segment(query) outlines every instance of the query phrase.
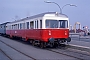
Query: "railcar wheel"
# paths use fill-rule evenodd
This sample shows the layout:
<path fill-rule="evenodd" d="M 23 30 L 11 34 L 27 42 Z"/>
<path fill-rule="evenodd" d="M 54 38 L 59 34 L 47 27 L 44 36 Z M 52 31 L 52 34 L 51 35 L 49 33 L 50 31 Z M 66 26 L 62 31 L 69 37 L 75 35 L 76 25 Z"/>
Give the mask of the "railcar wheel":
<path fill-rule="evenodd" d="M 33 41 L 31 40 L 28 41 L 30 42 L 28 43 L 33 44 Z"/>
<path fill-rule="evenodd" d="M 54 47 L 54 43 L 50 43 L 50 47 L 53 48 Z"/>
<path fill-rule="evenodd" d="M 58 43 L 54 43 L 54 47 L 53 45 L 54 48 L 58 47 Z"/>
<path fill-rule="evenodd" d="M 40 42 L 40 48 L 42 48 L 42 49 L 46 47 L 46 44 L 44 42 Z"/>
<path fill-rule="evenodd" d="M 35 46 L 35 41 L 34 42 L 33 40 L 32 45 Z"/>

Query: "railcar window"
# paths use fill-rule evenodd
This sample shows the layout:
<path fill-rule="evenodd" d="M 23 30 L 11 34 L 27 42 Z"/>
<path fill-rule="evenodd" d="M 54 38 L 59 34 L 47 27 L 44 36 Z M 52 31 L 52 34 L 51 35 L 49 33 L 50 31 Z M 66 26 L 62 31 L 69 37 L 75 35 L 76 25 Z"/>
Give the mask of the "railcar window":
<path fill-rule="evenodd" d="M 18 23 L 17 25 L 17 30 L 18 28 Z"/>
<path fill-rule="evenodd" d="M 58 20 L 46 20 L 46 28 L 58 28 Z"/>
<path fill-rule="evenodd" d="M 10 24 L 10 29 L 12 29 L 12 26 Z"/>
<path fill-rule="evenodd" d="M 20 23 L 20 29 L 22 29 L 22 23 Z"/>
<path fill-rule="evenodd" d="M 34 22 L 32 20 L 30 23 L 30 28 L 33 29 L 34 27 Z"/>
<path fill-rule="evenodd" d="M 42 20 L 40 20 L 40 28 L 42 28 Z"/>
<path fill-rule="evenodd" d="M 27 26 L 27 29 L 29 29 L 29 22 L 26 22 Z"/>
<path fill-rule="evenodd" d="M 68 28 L 68 21 L 66 20 L 59 20 L 60 24 L 59 28 Z"/>
<path fill-rule="evenodd" d="M 12 28 L 13 30 L 13 26 L 12 24 Z"/>
<path fill-rule="evenodd" d="M 10 26 L 7 26 L 6 29 L 11 29 Z"/>
<path fill-rule="evenodd" d="M 16 29 L 16 23 L 14 26 L 14 29 Z"/>
<path fill-rule="evenodd" d="M 19 23 L 18 25 L 18 30 L 19 28 Z"/>
<path fill-rule="evenodd" d="M 37 21 L 37 30 L 38 28 L 38 19 Z"/>
<path fill-rule="evenodd" d="M 68 21 L 66 20 L 46 20 L 46 28 L 68 28 Z"/>
<path fill-rule="evenodd" d="M 15 29 L 17 29 L 17 24 L 15 24 Z"/>
<path fill-rule="evenodd" d="M 7 29 L 7 26 L 6 27 Z"/>
<path fill-rule="evenodd" d="M 15 29 L 15 25 L 13 25 L 13 29 Z"/>
<path fill-rule="evenodd" d="M 0 27 L 1 29 L 2 27 L 3 26 Z"/>
<path fill-rule="evenodd" d="M 25 29 L 25 23 L 22 23 L 23 27 L 22 29 Z"/>
<path fill-rule="evenodd" d="M 5 25 L 4 28 L 6 27 Z"/>
<path fill-rule="evenodd" d="M 35 22 L 35 30 L 36 28 L 36 20 Z"/>

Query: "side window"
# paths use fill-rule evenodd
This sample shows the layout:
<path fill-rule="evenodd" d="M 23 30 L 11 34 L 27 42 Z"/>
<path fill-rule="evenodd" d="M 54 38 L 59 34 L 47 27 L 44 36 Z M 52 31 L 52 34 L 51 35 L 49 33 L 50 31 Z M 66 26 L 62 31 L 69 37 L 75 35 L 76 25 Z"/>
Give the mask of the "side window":
<path fill-rule="evenodd" d="M 29 29 L 29 22 L 26 22 L 26 28 Z"/>
<path fill-rule="evenodd" d="M 6 26 L 3 27 L 6 28 Z"/>
<path fill-rule="evenodd" d="M 18 25 L 18 30 L 19 28 L 19 23 Z"/>
<path fill-rule="evenodd" d="M 36 28 L 36 20 L 35 22 L 35 30 Z"/>
<path fill-rule="evenodd" d="M 15 26 L 14 24 L 14 28 L 15 30 Z"/>
<path fill-rule="evenodd" d="M 37 21 L 37 30 L 38 28 L 38 19 Z"/>
<path fill-rule="evenodd" d="M 13 30 L 13 26 L 12 24 L 12 28 Z"/>
<path fill-rule="evenodd" d="M 34 21 L 31 21 L 30 24 L 30 28 L 33 29 L 34 27 Z"/>
<path fill-rule="evenodd" d="M 1 29 L 3 27 L 1 26 L 0 26 Z"/>
<path fill-rule="evenodd" d="M 22 23 L 20 23 L 20 29 L 22 29 Z"/>
<path fill-rule="evenodd" d="M 15 26 L 15 29 L 17 29 L 17 23 Z"/>
<path fill-rule="evenodd" d="M 17 24 L 15 24 L 15 29 L 17 29 Z"/>
<path fill-rule="evenodd" d="M 25 29 L 25 23 L 22 23 L 23 27 L 22 29 Z"/>
<path fill-rule="evenodd" d="M 40 28 L 42 28 L 42 20 L 40 20 Z"/>

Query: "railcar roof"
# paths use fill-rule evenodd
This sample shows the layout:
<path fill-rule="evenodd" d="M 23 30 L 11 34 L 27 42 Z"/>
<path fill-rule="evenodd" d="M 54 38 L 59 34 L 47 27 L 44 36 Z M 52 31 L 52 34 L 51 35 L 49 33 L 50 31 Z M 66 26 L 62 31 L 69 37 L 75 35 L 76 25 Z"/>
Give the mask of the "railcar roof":
<path fill-rule="evenodd" d="M 27 20 L 39 17 L 42 17 L 46 14 L 56 14 L 56 12 L 47 12 L 39 14 L 33 16 L 27 17 L 13 22 L 17 22 Z M 66 17 L 67 19 L 68 16 L 64 14 L 59 14 L 60 17 Z M 12 21 L 11 23 L 13 23 Z"/>
<path fill-rule="evenodd" d="M 9 23 L 11 22 L 7 22 L 0 24 L 0 25 L 4 25 L 8 23 Z"/>

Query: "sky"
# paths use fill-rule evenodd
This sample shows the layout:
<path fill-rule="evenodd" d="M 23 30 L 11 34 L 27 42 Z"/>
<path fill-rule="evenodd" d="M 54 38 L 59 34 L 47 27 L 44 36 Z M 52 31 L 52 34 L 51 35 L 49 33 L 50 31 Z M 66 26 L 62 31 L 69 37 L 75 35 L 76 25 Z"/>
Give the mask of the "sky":
<path fill-rule="evenodd" d="M 54 2 L 58 4 L 62 10 L 62 12 L 62 13 L 67 15 L 68 16 L 70 21 L 70 25 L 74 26 L 75 22 L 80 22 L 82 27 L 84 26 L 88 26 L 89 29 L 90 27 L 90 20 L 89 22 L 90 18 L 90 0 L 0 0 L 0 24 L 2 23 L 15 21 L 16 20 L 24 18 L 28 16 L 32 16 L 38 14 L 46 12 L 61 12 L 59 8 L 56 4 L 52 3 L 46 3 L 43 1 L 49 1 Z M 72 4 L 77 6 L 78 7 L 73 6 L 69 6 L 69 5 L 65 6 L 65 4 L 66 5 L 67 4 Z M 61 8 L 64 6 L 66 7 L 62 8 L 64 9 Z M 78 25 L 77 26 L 78 28 Z"/>

